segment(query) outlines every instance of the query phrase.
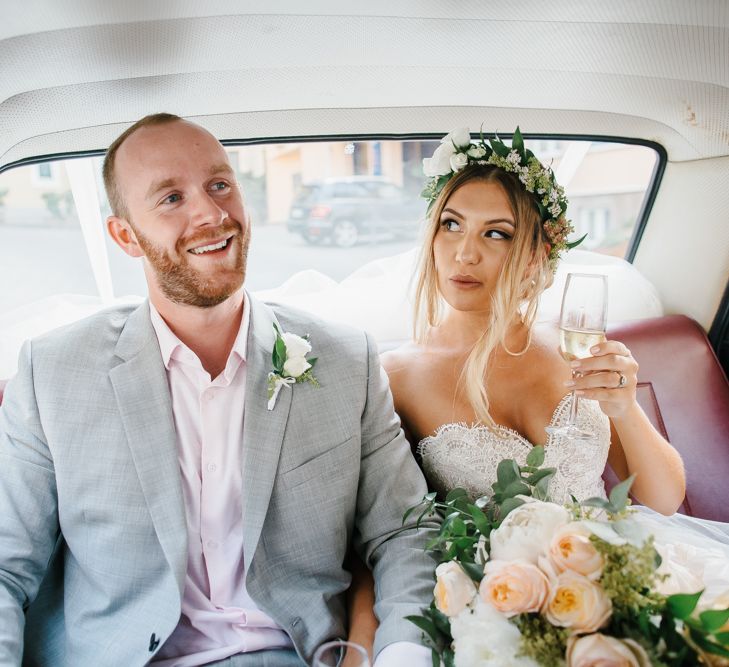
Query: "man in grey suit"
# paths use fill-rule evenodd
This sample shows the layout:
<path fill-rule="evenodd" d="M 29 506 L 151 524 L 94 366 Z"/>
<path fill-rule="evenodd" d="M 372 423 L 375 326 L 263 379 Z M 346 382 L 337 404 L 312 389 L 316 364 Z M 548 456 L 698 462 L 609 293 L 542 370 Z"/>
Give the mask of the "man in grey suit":
<path fill-rule="evenodd" d="M 115 141 L 107 153 L 103 174 L 113 213 L 106 222 L 112 238 L 129 255 L 142 258 L 150 296 L 141 306 L 110 309 L 25 344 L 0 410 L 0 665 L 200 665 L 298 665 L 309 662 L 320 643 L 347 635 L 345 595 L 351 578 L 345 564 L 351 546 L 374 572 L 379 623 L 375 643 L 376 665 L 429 664 L 428 652 L 418 643 L 420 631 L 402 617 L 417 612 L 432 598 L 433 562 L 422 550 L 434 527 L 400 529 L 404 509 L 420 501 L 427 488 L 400 428 L 374 346 L 365 333 L 319 322 L 305 313 L 259 303 L 242 289 L 251 224 L 223 146 L 203 128 L 166 113 L 141 119 Z M 305 370 L 306 344 L 287 334 L 309 334 L 317 383 L 289 383 L 269 402 L 269 376 L 277 335 L 274 324 L 288 342 L 287 356 L 299 360 L 279 375 L 294 378 Z"/>

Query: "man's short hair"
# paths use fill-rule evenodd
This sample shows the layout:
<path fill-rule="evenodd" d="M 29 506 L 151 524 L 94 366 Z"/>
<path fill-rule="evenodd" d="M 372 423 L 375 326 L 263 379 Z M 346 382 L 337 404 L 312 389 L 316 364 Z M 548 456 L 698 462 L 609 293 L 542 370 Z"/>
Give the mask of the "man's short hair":
<path fill-rule="evenodd" d="M 123 198 L 118 186 L 115 175 L 115 159 L 117 151 L 124 141 L 139 128 L 166 124 L 183 120 L 180 116 L 168 113 L 161 112 L 144 116 L 126 130 L 109 146 L 105 156 L 102 173 L 108 200 L 113 214 L 119 217 L 128 218 L 128 212 Z"/>

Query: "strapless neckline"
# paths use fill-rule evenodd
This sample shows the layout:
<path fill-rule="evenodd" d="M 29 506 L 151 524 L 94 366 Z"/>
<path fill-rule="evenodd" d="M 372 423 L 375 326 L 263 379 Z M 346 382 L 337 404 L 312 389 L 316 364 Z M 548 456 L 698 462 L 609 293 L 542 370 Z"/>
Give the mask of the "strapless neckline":
<path fill-rule="evenodd" d="M 443 496 L 455 487 L 464 488 L 473 499 L 490 495 L 498 464 L 502 459 L 511 458 L 523 466 L 533 445 L 525 436 L 514 429 L 501 425 L 491 428 L 481 424 L 449 423 L 440 426 L 434 434 L 421 440 L 417 448 L 429 486 Z M 567 502 L 572 495 L 581 500 L 594 496 L 605 497 L 602 474 L 606 464 L 610 443 L 609 421 L 596 401 L 581 398 L 577 415 L 577 426 L 596 435 L 589 443 L 577 442 L 558 434 L 547 434 L 544 465 L 557 469 L 549 488 L 550 498 L 556 502 Z M 557 426 L 565 424 L 569 417 L 570 399 L 569 393 L 559 402 L 548 425 Z"/>
<path fill-rule="evenodd" d="M 510 427 L 500 424 L 496 424 L 491 428 L 482 424 L 469 424 L 465 422 L 455 422 L 444 424 L 437 428 L 434 433 L 422 439 L 419 444 L 418 449 L 425 442 L 432 439 L 436 439 L 444 428 L 454 426 L 458 426 L 467 429 L 485 429 L 489 431 L 495 430 L 501 433 L 511 435 L 522 443 L 526 447 L 530 449 L 536 446 L 518 431 Z M 556 406 L 548 423 L 547 426 L 555 426 L 565 408 L 570 406 L 571 392 L 562 398 Z M 547 434 L 547 439 L 544 445 L 545 450 L 549 446 L 553 438 L 553 434 Z"/>

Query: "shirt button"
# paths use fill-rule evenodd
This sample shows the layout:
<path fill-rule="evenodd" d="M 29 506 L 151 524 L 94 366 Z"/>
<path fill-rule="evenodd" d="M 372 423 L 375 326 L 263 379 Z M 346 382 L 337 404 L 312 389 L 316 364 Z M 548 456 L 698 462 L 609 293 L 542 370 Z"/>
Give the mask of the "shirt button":
<path fill-rule="evenodd" d="M 215 472 L 217 469 L 217 465 L 214 463 L 209 463 L 207 466 L 207 470 L 210 472 Z"/>
<path fill-rule="evenodd" d="M 217 549 L 218 545 L 218 544 L 216 541 L 212 540 L 208 540 L 206 544 L 206 546 L 210 549 Z"/>

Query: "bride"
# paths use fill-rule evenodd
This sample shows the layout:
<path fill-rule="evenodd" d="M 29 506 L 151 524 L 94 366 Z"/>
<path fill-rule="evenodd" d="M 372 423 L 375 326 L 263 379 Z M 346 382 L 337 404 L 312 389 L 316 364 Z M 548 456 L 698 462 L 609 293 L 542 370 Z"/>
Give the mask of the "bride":
<path fill-rule="evenodd" d="M 569 247 L 565 239 L 571 228 L 565 217 L 567 202 L 552 173 L 524 149 L 518 130 L 511 148 L 496 140 L 496 152 L 483 142 L 473 145 L 466 129 L 449 134 L 424 167 L 429 180 L 424 193 L 430 201 L 428 220 L 416 278 L 415 339 L 381 358 L 388 375 L 396 409 L 431 487 L 443 495 L 457 486 L 466 489 L 473 498 L 489 494 L 499 460 L 512 457 L 522 464 L 533 444 L 545 447 L 545 465 L 556 468 L 549 495 L 556 502 L 606 495 L 601 475 L 607 463 L 621 480 L 635 473 L 631 494 L 646 510 L 646 525 L 652 533 L 667 532 L 666 524 L 675 524 L 673 535 L 680 533 L 683 547 L 695 548 L 689 555 L 672 553 L 685 578 L 701 577 L 704 564 L 724 563 L 729 557 L 725 527 L 679 518 L 667 520 L 659 515 L 673 515 L 685 496 L 685 479 L 681 458 L 674 448 L 656 431 L 636 401 L 638 364 L 622 342 L 608 340 L 591 348 L 591 357 L 567 364 L 560 355 L 558 330 L 554 323 L 534 323 L 539 296 L 550 285 L 559 256 Z M 353 586 L 351 640 L 367 644 L 372 625 L 367 573 L 357 572 Z M 565 424 L 569 414 L 569 393 L 574 389 L 580 398 L 576 424 L 595 435 L 591 441 L 576 442 L 558 434 L 548 435 L 544 427 Z M 684 537 L 686 523 L 697 524 L 693 540 Z M 729 590 L 729 579 L 724 572 L 725 590 Z"/>

